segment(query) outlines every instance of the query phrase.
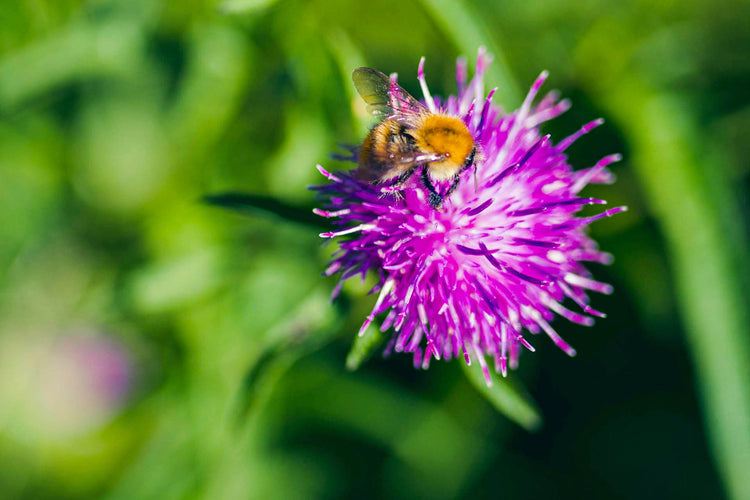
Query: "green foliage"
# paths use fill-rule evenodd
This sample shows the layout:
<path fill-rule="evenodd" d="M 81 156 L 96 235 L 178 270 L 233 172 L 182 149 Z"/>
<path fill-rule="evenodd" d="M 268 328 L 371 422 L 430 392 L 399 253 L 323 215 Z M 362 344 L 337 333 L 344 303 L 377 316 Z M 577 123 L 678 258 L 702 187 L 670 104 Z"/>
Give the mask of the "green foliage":
<path fill-rule="evenodd" d="M 529 431 L 538 431 L 542 424 L 542 419 L 538 412 L 528 400 L 528 396 L 524 394 L 507 379 L 501 377 L 493 371 L 490 372 L 491 381 L 489 385 L 479 363 L 473 363 L 472 365 L 460 364 L 473 386 L 500 412 Z"/>
<path fill-rule="evenodd" d="M 742 1 L 632 2 L 469 2 L 465 0 L 283 1 L 9 0 L 0 13 L 0 460 L 2 498 L 449 498 L 464 497 L 747 498 L 750 472 L 750 333 L 747 318 L 750 152 L 750 10 Z M 426 76 L 435 95 L 453 92 L 455 57 L 465 55 L 471 64 L 480 43 L 495 57 L 487 85 L 500 87 L 494 101 L 511 110 L 540 70 L 550 70 L 549 84 L 573 99 L 574 108 L 547 128 L 557 141 L 600 114 L 608 122 L 570 149 L 571 164 L 584 168 L 610 152 L 624 153 L 617 184 L 588 192 L 631 211 L 593 226 L 601 247 L 617 256 L 615 265 L 593 271 L 618 289 L 613 296 L 594 298 L 594 306 L 610 313 L 590 330 L 556 321 L 555 326 L 579 351 L 571 360 L 543 338 L 533 339 L 537 352 L 523 355 L 521 369 L 487 387 L 477 365 L 461 370 L 462 361 L 434 362 L 429 371 L 415 370 L 405 355 L 378 356 L 388 335 L 373 325 L 361 338 L 355 335 L 374 302 L 366 284 L 348 283 L 336 304 L 328 300 L 334 279 L 319 276 L 332 250 L 316 236 L 327 222 L 311 213 L 315 197 L 306 187 L 323 181 L 314 164 L 333 170 L 349 167 L 328 157 L 338 143 L 357 143 L 370 123 L 351 85 L 350 70 L 363 64 L 399 74 L 402 85 L 417 94 L 416 63 L 426 55 Z"/>

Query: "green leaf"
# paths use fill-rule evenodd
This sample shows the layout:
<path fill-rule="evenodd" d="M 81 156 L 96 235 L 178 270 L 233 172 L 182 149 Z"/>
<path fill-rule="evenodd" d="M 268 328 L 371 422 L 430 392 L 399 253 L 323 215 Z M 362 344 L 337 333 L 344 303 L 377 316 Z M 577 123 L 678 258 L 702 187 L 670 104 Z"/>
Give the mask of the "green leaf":
<path fill-rule="evenodd" d="M 339 329 L 342 317 L 335 308 L 330 306 L 327 289 L 321 287 L 314 290 L 265 334 L 265 346 L 251 365 L 245 375 L 242 385 L 238 413 L 240 422 L 259 401 L 267 401 L 273 389 L 278 382 L 297 360 L 325 345 Z"/>
<path fill-rule="evenodd" d="M 471 366 L 461 362 L 461 366 L 472 385 L 501 413 L 527 430 L 532 432 L 541 428 L 542 418 L 535 406 L 522 388 L 493 372 L 490 371 L 491 385 L 487 384 L 481 365 L 477 362 L 473 362 Z"/>
<path fill-rule="evenodd" d="M 213 195 L 207 195 L 202 199 L 208 204 L 228 209 L 246 215 L 271 215 L 287 221 L 318 228 L 325 228 L 330 226 L 325 219 L 312 213 L 313 207 L 304 207 L 284 202 L 269 196 L 240 193 L 229 192 Z"/>
<path fill-rule="evenodd" d="M 384 338 L 384 334 L 372 324 L 361 336 L 357 336 L 346 358 L 346 365 L 347 369 L 352 371 L 356 370 L 369 358 L 373 351 L 379 348 Z"/>

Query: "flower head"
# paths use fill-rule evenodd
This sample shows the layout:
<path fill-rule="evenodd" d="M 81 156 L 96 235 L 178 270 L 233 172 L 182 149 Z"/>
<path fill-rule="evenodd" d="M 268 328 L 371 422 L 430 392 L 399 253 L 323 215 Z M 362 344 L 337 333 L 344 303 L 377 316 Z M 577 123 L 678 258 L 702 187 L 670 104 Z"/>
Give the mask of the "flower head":
<path fill-rule="evenodd" d="M 603 122 L 597 119 L 556 144 L 538 131 L 540 124 L 563 113 L 571 104 L 552 91 L 535 104 L 536 95 L 547 76 L 546 71 L 535 81 L 519 110 L 507 114 L 491 102 L 494 90 L 484 97 L 483 75 L 491 59 L 480 50 L 474 77 L 467 83 L 466 63 L 459 59 L 457 70 L 458 94 L 443 100 L 429 95 L 420 63 L 419 76 L 427 108 L 433 112 L 459 117 L 467 125 L 482 153 L 476 168 L 463 170 L 458 185 L 439 210 L 430 205 L 428 189 L 415 179 L 398 188 L 398 197 L 382 186 L 358 180 L 352 171 L 332 174 L 317 166 L 332 183 L 317 187 L 327 206 L 317 214 L 334 219 L 339 230 L 320 234 L 325 238 L 339 238 L 340 247 L 324 274 L 340 274 L 333 298 L 347 279 L 372 272 L 378 275 L 376 304 L 359 331 L 361 336 L 377 315 L 385 314 L 380 330 L 395 330 L 385 352 L 413 352 L 415 366 L 428 367 L 431 359 L 449 359 L 463 355 L 466 362 L 477 361 L 490 381 L 485 356 L 492 356 L 496 370 L 506 376 L 508 364 L 515 369 L 522 346 L 533 351 L 523 334 L 544 332 L 571 357 L 575 352 L 549 324 L 556 314 L 583 325 L 592 325 L 594 316 L 605 316 L 589 306 L 588 291 L 611 293 L 610 285 L 593 280 L 583 262 L 610 263 L 611 255 L 601 251 L 587 233 L 587 224 L 626 209 L 618 206 L 588 218 L 574 216 L 585 205 L 606 203 L 602 200 L 579 196 L 588 183 L 611 183 L 614 179 L 606 166 L 620 159 L 619 155 L 607 156 L 590 168 L 574 171 L 567 161 L 566 149 L 577 139 Z M 581 311 L 577 312 L 563 305 L 567 300 Z"/>

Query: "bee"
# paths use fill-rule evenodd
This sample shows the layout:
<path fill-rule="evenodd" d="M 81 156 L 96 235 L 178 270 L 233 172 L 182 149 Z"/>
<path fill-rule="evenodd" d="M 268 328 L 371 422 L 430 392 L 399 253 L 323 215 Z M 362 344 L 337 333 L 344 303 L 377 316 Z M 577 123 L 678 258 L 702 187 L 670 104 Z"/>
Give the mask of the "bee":
<path fill-rule="evenodd" d="M 370 131 L 359 148 L 358 163 L 355 175 L 358 179 L 375 184 L 388 184 L 392 191 L 404 185 L 418 170 L 422 183 L 429 192 L 429 204 L 437 210 L 441 207 L 445 198 L 451 195 L 459 185 L 460 174 L 475 163 L 479 158 L 478 148 L 471 133 L 465 123 L 457 117 L 432 112 L 398 85 L 395 81 L 385 74 L 371 68 L 361 67 L 354 70 L 352 80 L 358 92 L 367 105 L 368 111 L 382 119 Z M 450 181 L 448 188 L 441 192 L 440 186 L 445 184 Z"/>

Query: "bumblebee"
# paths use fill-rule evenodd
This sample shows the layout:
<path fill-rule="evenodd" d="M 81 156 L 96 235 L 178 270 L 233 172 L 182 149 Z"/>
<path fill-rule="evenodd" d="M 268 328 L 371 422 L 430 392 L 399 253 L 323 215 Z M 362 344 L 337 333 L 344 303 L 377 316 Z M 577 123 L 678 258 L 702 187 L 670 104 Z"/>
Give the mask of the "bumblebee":
<path fill-rule="evenodd" d="M 422 183 L 429 192 L 429 204 L 437 210 L 443 205 L 444 199 L 452 194 L 459 185 L 460 175 L 465 169 L 475 165 L 479 155 L 473 136 L 464 122 L 457 117 L 434 113 L 404 90 L 390 77 L 374 69 L 363 67 L 354 70 L 352 77 L 356 89 L 367 105 L 369 111 L 382 120 L 372 128 L 359 148 L 357 169 L 355 175 L 358 179 L 375 184 L 387 184 L 392 190 L 403 186 L 416 172 L 420 173 Z M 443 193 L 438 187 L 447 181 L 451 182 Z"/>

